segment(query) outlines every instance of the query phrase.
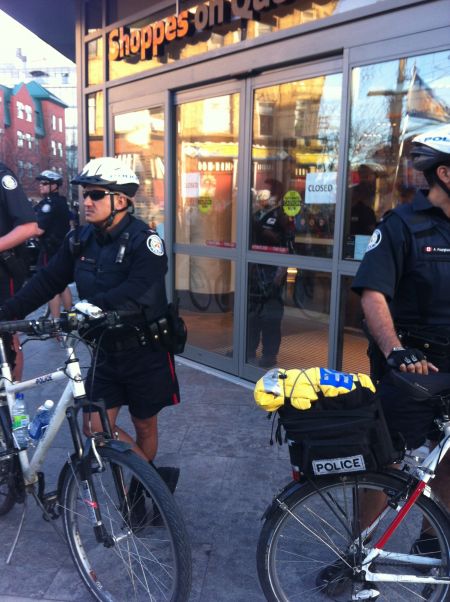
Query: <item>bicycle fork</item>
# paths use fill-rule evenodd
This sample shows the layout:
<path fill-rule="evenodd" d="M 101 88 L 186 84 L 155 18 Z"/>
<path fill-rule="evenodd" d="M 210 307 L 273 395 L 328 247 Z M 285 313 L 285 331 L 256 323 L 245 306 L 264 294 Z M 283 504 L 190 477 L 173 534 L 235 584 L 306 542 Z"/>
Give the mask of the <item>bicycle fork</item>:
<path fill-rule="evenodd" d="M 78 469 L 77 473 L 80 480 L 80 494 L 97 541 L 107 547 L 113 547 L 118 540 L 117 536 L 113 537 L 107 530 L 102 520 L 101 511 L 94 483 L 91 474 L 104 471 L 103 462 L 97 450 L 98 442 L 112 441 L 112 434 L 107 414 L 103 402 L 95 403 L 84 399 L 76 401 L 75 407 L 68 408 L 66 412 L 75 449 L 76 464 Z M 103 432 L 87 438 L 83 446 L 80 430 L 77 418 L 78 411 L 85 405 L 95 406 L 99 411 Z M 120 507 L 128 508 L 127 492 L 122 472 L 118 466 L 112 465 L 112 471 Z M 126 537 L 130 534 L 126 532 L 122 537 Z"/>

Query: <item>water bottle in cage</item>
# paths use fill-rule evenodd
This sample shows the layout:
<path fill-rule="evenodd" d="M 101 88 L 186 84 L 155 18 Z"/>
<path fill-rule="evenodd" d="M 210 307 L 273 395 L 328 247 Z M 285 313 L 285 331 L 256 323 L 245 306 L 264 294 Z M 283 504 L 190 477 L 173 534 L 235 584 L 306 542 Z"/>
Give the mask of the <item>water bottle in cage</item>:
<path fill-rule="evenodd" d="M 20 449 L 26 449 L 28 446 L 28 434 L 27 430 L 29 423 L 29 416 L 26 407 L 23 393 L 17 393 L 16 396 L 12 414 L 12 423 L 13 435 L 15 439 L 17 447 Z"/>
<path fill-rule="evenodd" d="M 46 400 L 43 405 L 39 406 L 35 416 L 28 426 L 28 433 L 30 437 L 33 441 L 37 441 L 43 436 L 52 416 L 54 407 L 54 402 L 51 400 Z"/>

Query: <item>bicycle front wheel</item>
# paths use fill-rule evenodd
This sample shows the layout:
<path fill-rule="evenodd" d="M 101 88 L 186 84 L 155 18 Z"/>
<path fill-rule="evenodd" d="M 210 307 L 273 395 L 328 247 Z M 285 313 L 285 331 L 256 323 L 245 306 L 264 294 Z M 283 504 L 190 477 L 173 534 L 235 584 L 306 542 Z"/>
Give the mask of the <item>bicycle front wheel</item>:
<path fill-rule="evenodd" d="M 155 470 L 131 451 L 120 452 L 107 446 L 97 448 L 101 459 L 101 465 L 93 459 L 91 476 L 106 537 L 98 541 L 92 523 L 92 504 L 76 469 L 70 469 L 64 483 L 61 499 L 64 528 L 72 557 L 83 580 L 97 600 L 112 602 L 137 601 L 160 601 L 183 602 L 188 599 L 191 581 L 191 555 L 186 530 L 180 513 L 171 494 Z"/>
<path fill-rule="evenodd" d="M 446 516 L 437 504 L 422 495 L 406 516 L 383 550 L 389 554 L 372 562 L 369 568 L 371 572 L 388 573 L 392 580 L 388 582 L 365 582 L 357 572 L 366 553 L 385 531 L 396 515 L 395 509 L 386 505 L 386 499 L 392 499 L 404 489 L 404 481 L 388 474 L 365 474 L 358 476 L 331 478 L 304 485 L 286 498 L 266 520 L 260 535 L 257 554 L 257 564 L 260 583 L 269 602 L 342 600 L 348 602 L 361 589 L 374 589 L 381 593 L 379 599 L 388 602 L 423 600 L 435 602 L 450 600 L 449 585 L 416 583 L 412 581 L 395 581 L 400 575 L 431 576 L 449 576 L 450 531 Z M 381 503 L 389 509 L 363 542 L 361 535 L 368 507 L 381 497 Z M 432 567 L 419 564 L 422 555 L 437 559 Z M 426 540 L 426 535 L 433 535 L 432 548 L 417 543 Z M 414 564 L 415 556 L 420 559 Z"/>
<path fill-rule="evenodd" d="M 0 418 L 0 516 L 7 514 L 11 510 L 14 505 L 16 500 L 14 484 L 21 478 L 21 471 L 17 456 L 9 455 L 9 451 L 13 452 L 12 446 L 11 435 L 10 431 L 6 431 L 3 420 Z M 9 415 L 8 413 L 5 422 L 9 421 Z M 5 406 L 1 411 L 6 411 Z"/>

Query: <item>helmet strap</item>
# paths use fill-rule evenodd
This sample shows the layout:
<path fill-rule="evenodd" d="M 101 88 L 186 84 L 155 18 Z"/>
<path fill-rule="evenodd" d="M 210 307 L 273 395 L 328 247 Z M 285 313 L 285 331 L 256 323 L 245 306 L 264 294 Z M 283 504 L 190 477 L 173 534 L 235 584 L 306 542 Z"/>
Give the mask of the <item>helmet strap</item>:
<path fill-rule="evenodd" d="M 111 212 L 109 216 L 99 227 L 103 230 L 107 229 L 109 227 L 113 224 L 114 219 L 117 214 L 128 210 L 128 206 L 125 207 L 121 209 L 116 209 L 114 206 L 114 194 L 110 193 Z"/>

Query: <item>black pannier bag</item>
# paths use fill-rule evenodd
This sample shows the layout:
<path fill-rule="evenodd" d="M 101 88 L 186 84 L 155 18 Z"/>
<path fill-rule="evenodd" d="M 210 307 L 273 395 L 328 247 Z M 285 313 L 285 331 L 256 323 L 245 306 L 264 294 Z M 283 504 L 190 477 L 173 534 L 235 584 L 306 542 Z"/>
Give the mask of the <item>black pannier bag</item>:
<path fill-rule="evenodd" d="M 394 444 L 386 424 L 380 403 L 374 394 L 367 390 L 359 389 L 344 395 L 329 399 L 321 398 L 308 410 L 302 411 L 292 407 L 287 399 L 284 406 L 278 410 L 280 425 L 284 428 L 289 449 L 290 458 L 294 473 L 302 473 L 311 477 L 315 477 L 367 471 L 380 469 L 401 460 L 404 454 L 404 446 L 401 441 Z"/>
<path fill-rule="evenodd" d="M 385 421 L 381 405 L 377 398 L 373 384 L 368 376 L 363 374 L 348 374 L 322 368 L 312 368 L 305 370 L 289 370 L 275 369 L 267 373 L 255 386 L 255 399 L 258 405 L 269 411 L 278 411 L 277 442 L 282 443 L 284 430 L 295 479 L 300 473 L 313 478 L 330 475 L 362 472 L 380 469 L 401 460 L 404 454 L 404 442 L 400 440 L 393 442 Z"/>

